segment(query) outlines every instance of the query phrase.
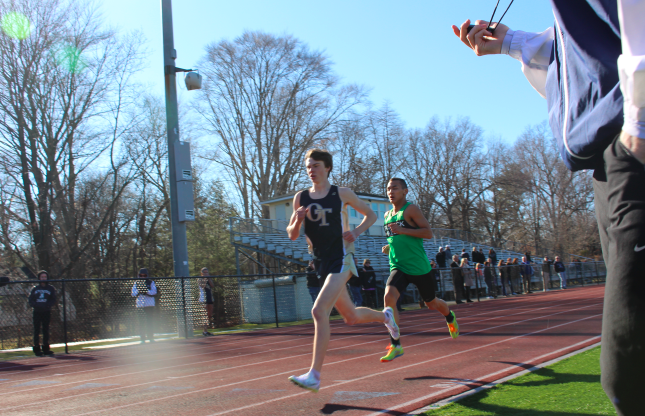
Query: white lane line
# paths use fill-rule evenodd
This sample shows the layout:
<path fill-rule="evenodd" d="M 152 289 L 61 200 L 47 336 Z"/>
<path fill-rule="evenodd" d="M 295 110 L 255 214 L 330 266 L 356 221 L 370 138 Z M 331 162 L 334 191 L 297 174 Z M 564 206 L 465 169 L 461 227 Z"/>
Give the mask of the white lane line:
<path fill-rule="evenodd" d="M 309 368 L 306 367 L 247 380 L 227 384 L 159 398 L 118 406 L 113 406 L 108 409 L 102 409 L 76 415 L 81 416 L 135 406 L 152 402 L 220 389 L 226 387 L 257 381 L 282 375 L 292 374 Z M 412 367 L 460 354 L 473 351 L 530 335 L 546 331 L 548 329 L 542 329 L 530 333 L 508 338 L 481 346 L 424 361 L 405 366 L 398 367 L 394 369 L 384 371 L 321 388 L 321 390 L 334 387 L 348 383 L 352 383 L 361 380 Z M 305 394 L 310 394 L 309 391 L 287 396 L 249 405 L 239 408 L 227 410 L 223 412 L 213 414 L 212 416 L 241 410 Z M 520 323 L 544 318 L 544 316 L 537 317 L 469 332 L 463 335 L 463 336 L 511 325 L 516 325 Z M 364 354 L 366 355 L 341 360 L 326 364 L 326 366 L 338 364 L 355 360 L 374 356 L 376 354 Z M 598 303 L 555 313 L 547 316 L 552 316 L 597 306 L 601 306 L 603 303 Z M 444 341 L 450 338 L 443 338 L 440 340 L 436 340 L 424 342 L 412 345 L 405 348 L 412 348 L 436 342 Z M 587 317 L 577 320 L 564 323 L 550 328 L 551 329 L 592 318 L 602 314 Z M 61 398 L 47 401 L 63 400 L 65 398 Z"/>
<path fill-rule="evenodd" d="M 191 362 L 179 365 L 163 367 L 118 375 L 107 376 L 71 382 L 62 385 L 65 385 L 81 383 L 85 381 L 94 381 L 103 380 L 107 378 L 120 377 L 126 375 L 132 375 L 141 374 L 149 372 L 165 370 L 195 364 Z M 486 310 L 461 319 L 470 319 L 479 316 L 513 310 L 527 310 L 518 314 L 528 313 L 547 308 L 546 307 L 535 309 L 530 305 L 522 304 L 521 306 L 505 309 L 496 309 Z M 358 331 L 366 331 L 358 334 L 345 337 L 333 338 L 330 342 L 334 342 L 367 335 L 377 335 L 366 332 L 375 328 L 380 327 L 380 324 L 375 325 L 365 324 L 371 326 L 358 329 Z M 441 325 L 444 321 L 419 317 L 421 318 L 406 321 L 406 322 L 423 320 L 421 324 L 409 326 L 406 329 L 437 323 Z M 68 373 L 65 375 L 70 375 L 86 373 L 117 368 L 124 366 L 131 366 L 127 362 L 126 364 Z M 228 357 L 205 361 L 199 361 L 200 364 L 224 360 L 231 358 L 240 358 L 253 355 L 264 354 L 266 351 L 250 353 L 233 357 Z M 271 351 L 277 351 L 312 345 L 309 341 L 305 344 L 276 349 Z M 440 328 L 435 329 L 410 333 L 403 333 L 408 336 L 439 330 Z M 286 340 L 262 344 L 264 346 L 289 342 L 293 342 L 293 340 Z M 205 353 L 182 356 L 184 358 L 194 357 L 204 355 L 212 355 L 213 352 Z M 167 358 L 139 363 L 142 364 L 148 364 L 156 362 L 167 362 Z M 371 341 L 363 343 L 350 345 L 352 347 L 379 342 L 380 341 Z M 23 381 L 47 378 L 46 376 L 29 379 L 15 380 L 13 382 Z M 578 299 L 586 300 L 590 298 L 586 296 L 579 298 L 572 298 L 573 302 L 568 303 L 576 303 Z M 350 346 L 329 349 L 330 351 L 338 349 L 349 348 Z M 30 391 L 30 389 L 18 391 L 17 393 L 22 393 Z M 490 319 L 499 319 L 504 316 L 498 316 Z M 0 393 L 0 396 L 11 393 Z M 257 345 L 253 345 L 248 348 L 257 347 Z M 239 367 L 231 367 L 227 369 L 233 369 Z M 542 305 L 547 304 L 542 301 Z"/>
<path fill-rule="evenodd" d="M 500 299 L 495 302 L 481 304 L 477 304 L 478 310 L 484 309 L 484 312 L 490 308 L 491 311 L 495 310 L 495 304 L 504 303 L 510 304 L 522 302 L 522 307 L 529 308 L 530 302 L 537 301 L 536 297 L 527 298 L 522 297 Z M 128 348 L 128 352 L 132 352 L 132 354 L 121 354 L 115 357 L 97 354 L 84 354 L 84 357 L 99 357 L 94 363 L 108 363 L 113 360 L 116 361 L 126 361 L 133 356 L 135 357 L 142 350 L 132 348 Z M 207 349 L 207 353 L 188 355 L 183 358 L 210 354 L 218 352 L 220 350 L 214 350 L 212 344 L 205 345 L 201 342 L 189 342 L 188 346 L 199 346 L 195 348 L 190 348 L 190 351 L 195 351 Z M 216 348 L 244 343 L 248 343 L 249 338 L 240 334 L 235 336 L 243 339 L 226 342 L 218 342 L 215 347 Z M 86 361 L 79 357 L 78 363 L 72 364 L 66 364 L 58 366 L 54 365 L 47 366 L 47 370 L 56 370 L 58 369 L 86 365 Z M 423 319 L 426 311 L 420 310 L 407 314 L 406 322 L 415 321 Z M 288 333 L 301 331 L 306 328 L 308 329 L 314 324 L 306 324 L 293 327 L 283 327 L 288 329 L 279 333 L 280 336 Z M 79 372 L 66 373 L 69 375 L 85 373 L 107 369 L 117 368 L 121 366 L 127 366 L 130 364 L 125 364 L 112 366 L 89 370 L 83 370 Z M 265 331 L 275 337 L 275 332 L 284 328 L 272 328 L 270 329 L 262 329 L 252 333 L 260 335 Z M 565 297 L 563 292 L 557 292 L 551 294 L 549 303 L 555 303 L 559 301 L 552 297 Z M 32 362 L 41 364 L 43 360 L 33 359 L 27 363 L 20 366 L 2 367 L 3 369 L 12 368 L 19 368 Z M 336 320 L 329 323 L 335 327 L 345 327 L 343 320 Z M 27 373 L 24 371 L 16 371 L 14 372 L 5 373 L 2 375 L 19 374 L 21 375 Z M 154 360 L 140 363 L 145 364 L 166 361 L 165 357 L 164 359 Z M 290 342 L 293 340 L 284 340 L 265 345 L 277 344 L 279 343 Z M 467 305 L 461 308 L 461 311 L 466 311 L 471 308 L 471 305 Z M 161 354 L 167 352 L 162 349 L 158 349 L 153 352 Z M 44 376 L 22 380 L 32 380 L 44 378 L 48 376 Z M 26 371 L 41 371 L 44 369 L 40 368 Z M 186 344 L 180 346 L 185 349 Z M 9 384 L 0 382 L 0 385 Z M 418 320 L 416 316 L 422 316 Z M 568 299 L 579 299 L 577 297 Z M 363 324 L 371 326 L 372 328 L 372 324 Z M 546 302 L 536 302 L 543 304 Z M 508 310 L 519 308 L 509 308 Z M 219 341 L 216 339 L 211 342 Z M 380 325 L 374 325 L 375 328 Z"/>
<path fill-rule="evenodd" d="M 546 331 L 548 330 L 546 329 L 536 331 L 496 342 L 447 355 L 401 367 L 357 378 L 349 381 L 338 383 L 334 385 L 323 387 L 320 390 L 336 387 L 348 383 L 352 383 L 369 378 L 383 375 L 384 374 L 402 370 L 422 364 L 426 364 L 437 360 L 446 358 L 484 348 L 506 342 L 523 337 Z M 310 394 L 310 392 L 304 392 L 284 397 L 267 400 L 262 402 L 220 412 L 209 415 L 210 416 L 217 416 L 233 412 L 237 412 L 254 407 L 265 405 L 272 402 L 283 400 L 287 398 L 299 396 L 305 394 Z M 551 329 L 600 316 L 603 314 L 598 314 L 559 325 L 549 328 Z M 98 413 L 100 411 L 96 411 L 75 416 L 82 416 L 94 413 Z M 380 415 L 385 412 L 378 412 L 370 415 Z M 447 391 L 458 388 L 454 387 L 444 390 Z M 441 394 L 441 392 L 438 392 L 434 395 Z"/>

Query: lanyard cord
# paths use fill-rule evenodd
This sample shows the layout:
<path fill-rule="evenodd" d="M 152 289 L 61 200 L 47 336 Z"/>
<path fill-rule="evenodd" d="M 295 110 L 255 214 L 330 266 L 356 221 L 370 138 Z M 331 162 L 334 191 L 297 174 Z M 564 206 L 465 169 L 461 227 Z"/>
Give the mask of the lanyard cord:
<path fill-rule="evenodd" d="M 509 5 L 505 11 L 502 16 L 497 23 L 496 27 L 491 30 L 491 34 L 493 34 L 495 29 L 496 29 L 501 22 L 501 21 L 510 8 L 513 3 L 514 0 L 511 0 L 510 4 Z M 490 29 L 490 26 L 493 21 L 494 16 L 496 12 L 500 0 L 498 0 L 490 20 L 488 26 Z"/>

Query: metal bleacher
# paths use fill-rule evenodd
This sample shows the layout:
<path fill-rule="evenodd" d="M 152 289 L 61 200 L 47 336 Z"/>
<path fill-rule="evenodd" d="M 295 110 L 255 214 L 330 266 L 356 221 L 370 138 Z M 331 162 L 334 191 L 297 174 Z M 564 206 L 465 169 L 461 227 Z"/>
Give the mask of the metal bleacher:
<path fill-rule="evenodd" d="M 293 241 L 288 238 L 286 231 L 287 222 L 279 220 L 247 219 L 232 217 L 230 223 L 231 243 L 237 247 L 270 255 L 278 259 L 304 266 L 312 257 L 308 250 L 306 239 L 302 236 Z M 520 252 L 466 240 L 453 235 L 455 230 L 432 229 L 436 238 L 424 240 L 424 247 L 430 259 L 434 259 L 439 247 L 444 247 L 449 243 L 453 255 L 458 254 L 465 248 L 469 255 L 473 247 L 477 247 L 487 254 L 490 247 L 496 251 L 498 259 L 515 258 L 521 259 L 522 255 Z M 388 243 L 385 236 L 361 235 L 355 243 L 355 256 L 361 263 L 364 258 L 370 258 L 373 269 L 385 271 L 389 269 L 388 256 L 381 252 L 381 248 Z"/>

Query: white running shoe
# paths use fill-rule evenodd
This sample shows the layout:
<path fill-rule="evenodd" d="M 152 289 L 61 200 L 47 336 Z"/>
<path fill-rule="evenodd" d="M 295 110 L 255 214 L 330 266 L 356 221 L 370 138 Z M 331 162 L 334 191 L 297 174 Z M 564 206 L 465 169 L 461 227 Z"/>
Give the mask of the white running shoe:
<path fill-rule="evenodd" d="M 385 321 L 384 323 L 387 328 L 389 332 L 391 337 L 396 340 L 400 338 L 400 333 L 399 328 L 394 318 L 393 310 L 390 306 L 383 308 L 383 312 L 385 316 Z"/>
<path fill-rule="evenodd" d="M 300 387 L 308 390 L 315 393 L 319 392 L 320 381 L 315 378 L 310 372 L 307 373 L 300 376 L 291 376 L 288 378 L 291 382 Z"/>

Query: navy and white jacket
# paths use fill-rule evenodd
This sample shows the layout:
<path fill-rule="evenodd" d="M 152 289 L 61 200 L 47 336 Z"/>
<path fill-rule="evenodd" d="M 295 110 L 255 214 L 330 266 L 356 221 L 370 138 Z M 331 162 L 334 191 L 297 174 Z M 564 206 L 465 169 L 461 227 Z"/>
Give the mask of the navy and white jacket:
<path fill-rule="evenodd" d="M 55 288 L 49 284 L 42 286 L 39 284 L 32 289 L 28 299 L 29 305 L 36 311 L 50 311 L 52 307 L 56 304 L 57 297 Z"/>
<path fill-rule="evenodd" d="M 642 20 L 645 9 L 645 1 L 599 0 L 551 0 L 555 18 L 555 26 L 541 33 L 533 33 L 508 30 L 501 50 L 522 62 L 522 70 L 531 84 L 548 102 L 550 126 L 559 145 L 562 159 L 570 170 L 592 169 L 602 167 L 602 152 L 622 129 L 633 136 L 645 138 L 645 44 Z"/>
<path fill-rule="evenodd" d="M 556 261 L 554 264 L 554 268 L 557 273 L 563 272 L 566 270 L 564 264 L 560 261 Z"/>

